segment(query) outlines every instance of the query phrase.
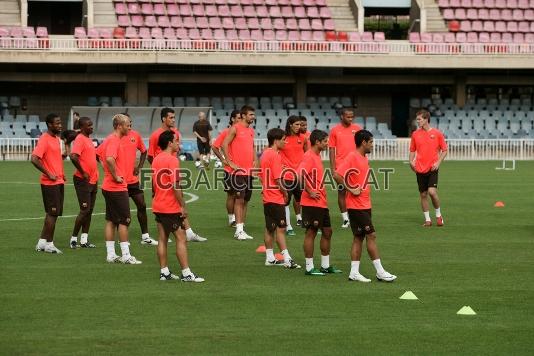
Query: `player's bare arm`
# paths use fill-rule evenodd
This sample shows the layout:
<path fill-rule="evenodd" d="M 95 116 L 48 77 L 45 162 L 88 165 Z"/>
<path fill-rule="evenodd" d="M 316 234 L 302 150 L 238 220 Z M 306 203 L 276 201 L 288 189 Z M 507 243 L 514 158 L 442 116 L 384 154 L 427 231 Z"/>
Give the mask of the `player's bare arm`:
<path fill-rule="evenodd" d="M 110 172 L 115 182 L 120 183 L 124 182 L 123 181 L 123 177 L 117 176 L 116 171 L 116 162 L 114 158 L 112 157 L 107 157 L 106 160 L 106 162 L 108 169 Z"/>
<path fill-rule="evenodd" d="M 88 181 L 90 177 L 88 173 L 84 171 L 79 161 L 79 155 L 75 153 L 71 153 L 69 156 L 71 161 L 75 167 L 80 173 L 83 176 L 84 180 Z"/>
<path fill-rule="evenodd" d="M 237 130 L 235 127 L 231 127 L 229 130 L 227 135 L 223 142 L 221 147 L 223 155 L 226 157 L 227 165 L 233 169 L 237 171 L 240 167 L 233 162 L 231 156 L 227 153 L 229 153 L 229 146 L 235 137 L 237 132 Z"/>
<path fill-rule="evenodd" d="M 147 157 L 147 151 L 143 152 L 145 153 L 141 153 L 139 161 L 137 166 L 135 167 L 134 168 L 134 173 L 133 171 L 134 176 L 138 176 L 141 169 L 144 165 L 145 161 Z"/>
<path fill-rule="evenodd" d="M 332 171 L 335 171 L 336 169 L 335 159 L 336 151 L 335 147 L 331 148 L 329 148 L 329 156 L 330 166 Z"/>
<path fill-rule="evenodd" d="M 33 165 L 35 167 L 49 178 L 49 179 L 54 181 L 57 180 L 57 177 L 46 170 L 42 164 L 41 159 L 38 157 L 34 155 L 32 155 L 31 158 L 31 162 Z"/>

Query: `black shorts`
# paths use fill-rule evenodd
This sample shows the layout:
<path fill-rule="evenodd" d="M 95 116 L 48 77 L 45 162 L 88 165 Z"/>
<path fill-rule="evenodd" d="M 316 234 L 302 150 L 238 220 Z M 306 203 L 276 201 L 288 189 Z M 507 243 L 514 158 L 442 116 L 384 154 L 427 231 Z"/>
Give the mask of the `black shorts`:
<path fill-rule="evenodd" d="M 140 187 L 140 182 L 136 182 L 138 183 L 128 184 L 127 186 L 128 192 L 128 196 L 131 197 L 141 194 L 143 194 L 143 190 Z"/>
<path fill-rule="evenodd" d="M 318 230 L 322 228 L 327 228 L 331 227 L 331 222 L 328 208 L 315 207 L 307 206 L 302 206 L 302 227 L 306 229 L 310 229 Z"/>
<path fill-rule="evenodd" d="M 294 197 L 295 201 L 299 203 L 301 199 L 302 191 L 302 190 L 298 182 L 298 181 L 283 180 L 283 185 L 286 190 L 287 190 L 288 196 L 287 204 L 288 206 L 292 196 Z"/>
<path fill-rule="evenodd" d="M 64 197 L 64 184 L 57 184 L 55 185 L 41 185 L 41 189 L 43 202 L 45 211 L 48 215 L 53 216 L 62 216 Z"/>
<path fill-rule="evenodd" d="M 265 224 L 267 230 L 272 233 L 278 228 L 286 228 L 287 224 L 285 218 L 285 206 L 281 204 L 272 203 L 264 204 L 264 208 Z"/>
<path fill-rule="evenodd" d="M 206 155 L 210 153 L 211 147 L 209 143 L 209 142 L 204 143 L 200 141 L 197 140 L 197 145 L 199 153 L 199 154 L 204 155 Z"/>
<path fill-rule="evenodd" d="M 97 193 L 97 184 L 90 184 L 87 180 L 80 178 L 77 176 L 73 176 L 73 181 L 78 201 L 80 210 L 87 210 L 92 211 L 95 205 Z"/>
<path fill-rule="evenodd" d="M 423 192 L 428 191 L 428 188 L 437 188 L 438 182 L 438 172 L 437 170 L 435 171 L 431 171 L 427 173 L 416 173 L 418 186 L 420 192 Z"/>
<path fill-rule="evenodd" d="M 230 174 L 230 186 L 236 197 L 239 198 L 243 197 L 246 202 L 250 201 L 252 194 L 253 179 L 252 176 L 238 175 Z"/>
<path fill-rule="evenodd" d="M 223 181 L 224 187 L 224 191 L 228 193 L 233 191 L 231 187 L 231 174 L 226 171 L 224 171 L 224 177 Z"/>
<path fill-rule="evenodd" d="M 156 222 L 160 223 L 162 225 L 167 236 L 172 233 L 176 231 L 180 228 L 185 230 L 184 223 L 184 218 L 181 213 L 154 213 Z"/>
<path fill-rule="evenodd" d="M 112 222 L 116 225 L 122 225 L 129 226 L 131 220 L 130 215 L 129 200 L 128 191 L 107 191 L 102 188 L 102 193 L 105 199 L 106 207 L 106 212 L 105 219 Z"/>
<path fill-rule="evenodd" d="M 351 228 L 354 236 L 363 237 L 368 234 L 374 233 L 375 231 L 374 227 L 372 223 L 371 213 L 371 209 L 347 209 Z"/>

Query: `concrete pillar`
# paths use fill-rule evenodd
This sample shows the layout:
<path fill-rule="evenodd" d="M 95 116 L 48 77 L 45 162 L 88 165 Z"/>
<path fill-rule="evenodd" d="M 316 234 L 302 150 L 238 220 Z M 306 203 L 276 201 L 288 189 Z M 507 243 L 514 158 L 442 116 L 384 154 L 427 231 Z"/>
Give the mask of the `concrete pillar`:
<path fill-rule="evenodd" d="M 148 83 L 147 76 L 146 72 L 131 72 L 127 74 L 127 78 L 125 88 L 125 97 L 126 101 L 129 105 L 144 106 L 148 105 Z"/>
<path fill-rule="evenodd" d="M 466 103 L 466 77 L 464 76 L 456 76 L 455 79 L 455 89 L 454 87 L 455 103 L 460 107 L 464 107 Z"/>
<path fill-rule="evenodd" d="M 294 93 L 294 97 L 296 101 L 296 104 L 304 104 L 306 103 L 307 91 L 307 76 L 305 70 L 301 69 L 296 69 L 295 76 Z"/>

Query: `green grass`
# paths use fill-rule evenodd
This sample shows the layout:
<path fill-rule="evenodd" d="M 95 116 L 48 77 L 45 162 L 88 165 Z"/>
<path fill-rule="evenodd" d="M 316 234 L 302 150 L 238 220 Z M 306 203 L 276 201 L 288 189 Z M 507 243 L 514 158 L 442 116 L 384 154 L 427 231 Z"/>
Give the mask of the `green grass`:
<path fill-rule="evenodd" d="M 40 232 L 43 212 L 39 185 L 11 184 L 6 182 L 38 182 L 38 175 L 28 162 L 1 162 L 0 167 L 0 219 L 35 217 L 39 220 L 0 221 L 0 279 L 2 290 L 0 301 L 0 353 L 5 355 L 20 354 L 325 354 L 532 354 L 534 329 L 534 222 L 534 162 L 518 162 L 516 171 L 495 171 L 496 162 L 445 162 L 440 173 L 440 193 L 446 227 L 423 229 L 415 178 L 406 165 L 400 162 L 373 162 L 374 167 L 394 167 L 390 190 L 373 192 L 373 216 L 383 263 L 386 269 L 400 277 L 393 283 L 348 283 L 350 232 L 342 229 L 334 191 L 329 193 L 329 200 L 334 227 L 332 263 L 344 270 L 343 274 L 317 278 L 304 276 L 304 272 L 263 266 L 263 256 L 254 252 L 262 240 L 263 220 L 260 193 L 254 193 L 246 229 L 256 239 L 240 243 L 232 239 L 233 231 L 227 227 L 223 192 L 198 191 L 199 200 L 190 204 L 189 211 L 194 229 L 210 240 L 204 244 L 189 244 L 191 269 L 207 279 L 205 283 L 195 285 L 158 281 L 159 269 L 154 248 L 139 245 L 139 226 L 135 220 L 130 229 L 133 254 L 145 263 L 138 266 L 106 264 L 103 237 L 104 217 L 94 216 L 90 234 L 98 249 L 73 251 L 67 248 L 74 218 L 60 218 L 56 230 L 56 245 L 65 252 L 60 256 L 34 252 L 34 247 Z M 289 239 L 290 253 L 303 265 L 302 230 Z M 64 215 L 77 214 L 77 204 L 73 187 L 67 185 Z M 369 257 L 363 255 L 361 272 L 368 277 L 375 275 Z M 477 312 L 477 316 L 457 316 L 456 311 L 468 304 Z M 400 301 L 398 296 L 410 289 L 419 297 L 418 301 Z M 103 198 L 99 192 L 95 212 L 103 212 Z M 506 208 L 497 209 L 492 206 L 497 199 L 505 202 Z M 150 232 L 155 236 L 155 223 L 150 212 Z M 178 271 L 174 257 L 170 256 L 171 268 Z M 320 262 L 316 243 L 316 266 Z M 71 163 L 65 162 L 70 177 Z"/>

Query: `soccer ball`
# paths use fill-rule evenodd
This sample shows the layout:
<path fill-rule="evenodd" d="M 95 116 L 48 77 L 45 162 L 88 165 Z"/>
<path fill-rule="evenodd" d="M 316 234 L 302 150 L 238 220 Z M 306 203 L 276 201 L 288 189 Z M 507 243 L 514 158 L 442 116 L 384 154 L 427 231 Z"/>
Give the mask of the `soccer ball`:
<path fill-rule="evenodd" d="M 195 166 L 196 168 L 200 168 L 202 164 L 200 160 L 196 160 L 195 162 Z"/>
<path fill-rule="evenodd" d="M 216 169 L 217 168 L 221 168 L 222 166 L 222 162 L 219 160 L 217 160 L 214 165 Z"/>
<path fill-rule="evenodd" d="M 180 156 L 179 154 L 179 158 L 181 161 L 185 161 L 186 157 L 185 155 L 181 154 Z"/>

